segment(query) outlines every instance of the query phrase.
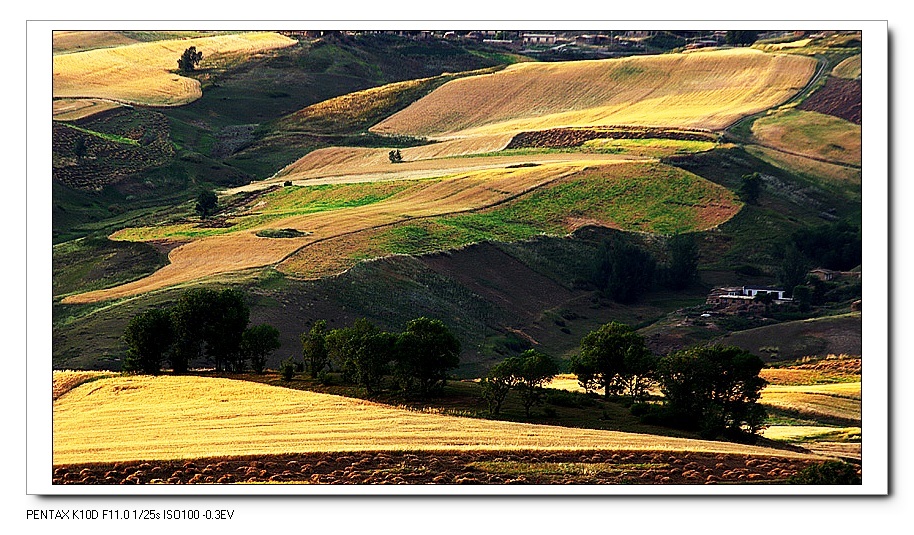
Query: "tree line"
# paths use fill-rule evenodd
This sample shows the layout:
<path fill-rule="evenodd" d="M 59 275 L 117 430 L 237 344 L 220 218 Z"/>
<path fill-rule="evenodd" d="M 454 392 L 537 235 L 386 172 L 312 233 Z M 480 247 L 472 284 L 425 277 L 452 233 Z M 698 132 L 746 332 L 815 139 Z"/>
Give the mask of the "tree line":
<path fill-rule="evenodd" d="M 765 364 L 761 359 L 740 348 L 731 346 L 697 346 L 661 356 L 655 355 L 646 347 L 644 337 L 623 323 L 611 322 L 588 334 L 581 341 L 579 353 L 570 360 L 570 371 L 576 375 L 581 386 L 589 393 L 602 392 L 606 399 L 624 398 L 631 403 L 632 413 L 639 416 L 643 422 L 696 431 L 706 438 L 722 436 L 742 439 L 754 436 L 760 429 L 767 415 L 758 402 L 762 388 L 768 383 L 758 375 Z M 531 406 L 542 402 L 546 386 L 559 371 L 558 363 L 550 357 L 535 350 L 529 350 L 520 355 L 509 357 L 493 366 L 481 383 L 483 400 L 487 403 L 491 414 L 498 414 L 510 391 L 516 391 L 529 418 Z M 650 402 L 649 390 L 656 385 L 663 395 L 658 402 Z"/>
<path fill-rule="evenodd" d="M 458 367 L 461 344 L 441 320 L 424 317 L 419 317 L 408 322 L 402 332 L 390 332 L 382 330 L 365 318 L 358 319 L 349 327 L 328 330 L 325 320 L 316 321 L 308 332 L 301 335 L 303 364 L 312 378 L 324 381 L 330 372 L 337 372 L 342 381 L 361 387 L 370 395 L 375 395 L 386 389 L 393 390 L 405 395 L 426 398 L 440 393 L 446 382 L 449 372 Z M 285 363 L 286 376 L 292 364 Z"/>
<path fill-rule="evenodd" d="M 279 332 L 275 327 L 266 324 L 249 326 L 250 312 L 243 293 L 234 289 L 193 289 L 185 291 L 173 306 L 166 308 L 154 308 L 133 316 L 125 329 L 124 340 L 128 347 L 123 366 L 123 370 L 154 374 L 160 373 L 164 366 L 170 366 L 174 373 L 186 373 L 192 361 L 208 361 L 219 371 L 244 372 L 249 365 L 257 373 L 263 373 L 268 355 L 280 347 Z"/>
<path fill-rule="evenodd" d="M 698 246 L 692 234 L 680 234 L 665 238 L 660 251 L 662 257 L 660 261 L 652 252 L 639 246 L 629 239 L 620 235 L 616 235 L 602 243 L 596 255 L 593 276 L 593 282 L 602 293 L 621 304 L 631 304 L 637 301 L 642 294 L 657 285 L 672 290 L 681 290 L 687 288 L 696 281 L 698 272 Z"/>

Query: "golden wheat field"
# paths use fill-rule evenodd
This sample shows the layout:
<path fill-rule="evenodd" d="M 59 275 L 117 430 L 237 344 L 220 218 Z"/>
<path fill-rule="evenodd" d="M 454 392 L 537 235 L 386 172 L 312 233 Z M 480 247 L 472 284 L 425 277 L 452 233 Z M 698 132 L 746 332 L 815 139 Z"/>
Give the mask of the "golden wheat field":
<path fill-rule="evenodd" d="M 766 387 L 762 393 L 760 403 L 774 408 L 796 412 L 802 415 L 807 415 L 815 417 L 827 417 L 858 422 L 861 420 L 861 382 L 818 385 L 774 385 Z"/>
<path fill-rule="evenodd" d="M 801 457 L 791 452 L 727 443 L 604 431 L 483 420 L 412 411 L 361 400 L 227 379 L 165 376 L 126 376 L 101 379 L 76 387 L 54 402 L 54 464 L 179 459 L 226 456 L 307 452 L 383 450 L 562 449 L 685 451 L 773 455 L 783 457 Z"/>
<path fill-rule="evenodd" d="M 137 41 L 122 34 L 122 33 L 114 31 L 54 31 L 52 34 L 52 49 L 55 54 L 76 52 L 99 48 L 121 46 L 136 43 Z"/>
<path fill-rule="evenodd" d="M 55 55 L 53 62 L 53 94 L 54 98 L 91 97 L 144 105 L 175 106 L 188 103 L 202 96 L 200 85 L 196 80 L 175 74 L 178 59 L 186 48 L 194 45 L 203 55 L 202 68 L 214 57 L 248 56 L 263 51 L 292 45 L 297 41 L 269 31 L 187 39 L 177 39 L 127 45 L 66 54 Z"/>
<path fill-rule="evenodd" d="M 712 129 L 723 128 L 741 117 L 778 105 L 798 92 L 813 75 L 816 60 L 802 56 L 770 54 L 747 48 L 721 51 L 571 62 L 516 64 L 496 73 L 453 80 L 372 128 L 374 132 L 442 138 L 526 131 L 561 127 L 627 125 Z"/>

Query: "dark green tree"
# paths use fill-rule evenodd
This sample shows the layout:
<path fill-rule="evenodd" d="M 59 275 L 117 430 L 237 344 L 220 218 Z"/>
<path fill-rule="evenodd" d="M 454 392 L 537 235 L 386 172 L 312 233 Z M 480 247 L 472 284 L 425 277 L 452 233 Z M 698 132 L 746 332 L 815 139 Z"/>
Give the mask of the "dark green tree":
<path fill-rule="evenodd" d="M 201 219 L 205 219 L 217 211 L 218 205 L 218 200 L 216 194 L 211 190 L 205 190 L 200 190 L 195 207 L 195 211 L 200 214 Z"/>
<path fill-rule="evenodd" d="M 202 52 L 198 52 L 195 46 L 191 46 L 185 50 L 177 61 L 178 67 L 179 70 L 186 73 L 194 71 L 199 63 L 201 62 L 203 57 Z"/>
<path fill-rule="evenodd" d="M 408 392 L 413 392 L 424 398 L 440 390 L 445 385 L 448 372 L 459 366 L 460 343 L 441 320 L 420 317 L 407 323 L 406 330 L 399 335 L 396 344 L 396 353 L 395 373 L 402 388 Z"/>
<path fill-rule="evenodd" d="M 263 373 L 266 363 L 268 355 L 281 347 L 280 336 L 279 330 L 272 326 L 265 324 L 248 327 L 243 333 L 241 343 L 241 352 L 242 356 L 250 361 L 251 367 L 255 373 Z"/>
<path fill-rule="evenodd" d="M 209 316 L 215 292 L 209 289 L 196 288 L 185 291 L 171 309 L 171 316 L 175 337 L 175 341 L 171 359 L 172 368 L 175 373 L 183 373 L 187 371 L 191 363 L 200 359 L 205 355 L 205 338 L 206 320 Z"/>
<path fill-rule="evenodd" d="M 782 258 L 778 273 L 780 283 L 790 292 L 795 287 L 804 283 L 807 277 L 810 267 L 809 261 L 793 241 L 789 241 L 783 248 Z"/>
<path fill-rule="evenodd" d="M 725 40 L 726 44 L 733 46 L 750 45 L 754 43 L 758 38 L 758 31 L 742 30 L 726 31 Z"/>
<path fill-rule="evenodd" d="M 696 281 L 698 274 L 698 247 L 693 234 L 679 234 L 668 238 L 667 245 L 669 253 L 669 263 L 662 268 L 660 275 L 663 285 L 674 290 L 681 290 L 686 288 Z"/>
<path fill-rule="evenodd" d="M 519 355 L 520 359 L 517 380 L 515 387 L 521 398 L 525 411 L 525 416 L 529 418 L 531 406 L 542 402 L 543 387 L 558 373 L 559 369 L 557 362 L 546 354 L 530 349 Z"/>
<path fill-rule="evenodd" d="M 128 348 L 123 367 L 125 371 L 134 371 L 149 374 L 159 374 L 174 339 L 174 334 L 170 316 L 167 311 L 160 309 L 151 309 L 132 317 L 125 331 L 124 338 Z"/>
<path fill-rule="evenodd" d="M 658 362 L 658 379 L 665 398 L 664 405 L 670 420 L 678 423 L 681 427 L 699 430 L 704 438 L 714 438 L 722 434 L 737 436 L 756 433 L 761 428 L 766 415 L 764 410 L 758 402 L 762 388 L 768 383 L 758 375 L 764 365 L 760 358 L 740 348 L 732 346 L 699 346 L 666 355 Z"/>
<path fill-rule="evenodd" d="M 482 398 L 487 404 L 490 413 L 494 415 L 499 414 L 503 403 L 509 393 L 519 382 L 524 360 L 517 356 L 512 356 L 494 365 L 485 378 L 481 380 Z"/>
<path fill-rule="evenodd" d="M 294 377 L 296 370 L 296 364 L 293 358 L 290 355 L 290 357 L 282 361 L 279 368 L 280 376 L 284 381 L 291 381 Z"/>
<path fill-rule="evenodd" d="M 741 178 L 740 184 L 737 193 L 741 200 L 747 204 L 758 205 L 762 187 L 762 179 L 760 174 L 756 172 L 750 174 L 744 175 Z"/>
<path fill-rule="evenodd" d="M 250 311 L 243 294 L 240 290 L 229 288 L 217 293 L 208 311 L 209 315 L 205 321 L 204 339 L 206 343 L 209 357 L 214 361 L 217 369 L 230 369 L 236 372 L 242 372 L 245 367 L 245 360 L 241 350 L 242 337 L 249 322 Z"/>
<path fill-rule="evenodd" d="M 302 333 L 301 337 L 303 358 L 308 368 L 311 377 L 316 378 L 329 366 L 330 360 L 327 349 L 326 339 L 327 333 L 326 324 L 326 320 L 317 320 L 308 333 Z"/>
<path fill-rule="evenodd" d="M 597 286 L 611 298 L 619 303 L 628 304 L 634 303 L 644 291 L 649 290 L 653 282 L 656 262 L 650 253 L 633 244 L 619 236 L 615 236 L 607 243 L 602 246 L 598 256 L 599 260 L 597 268 L 596 279 Z"/>
<path fill-rule="evenodd" d="M 235 289 L 227 289 L 220 291 L 204 288 L 195 288 L 185 292 L 172 309 L 172 317 L 176 338 L 173 365 L 176 371 L 186 371 L 189 362 L 205 357 L 212 361 L 218 370 L 233 369 L 240 372 L 244 367 L 244 359 L 241 353 L 241 340 L 249 321 L 249 309 L 241 292 Z"/>
<path fill-rule="evenodd" d="M 805 285 L 796 285 L 792 291 L 792 296 L 794 300 L 794 304 L 796 304 L 799 310 L 803 312 L 807 312 L 810 310 L 813 298 L 813 287 Z"/>
<path fill-rule="evenodd" d="M 389 159 L 391 163 L 401 163 L 403 160 L 401 153 L 399 149 L 395 149 L 388 152 Z"/>
<path fill-rule="evenodd" d="M 627 325 L 617 322 L 611 322 L 588 334 L 582 339 L 580 354 L 572 358 L 571 371 L 576 374 L 582 387 L 589 391 L 594 391 L 602 388 L 606 397 L 628 391 L 633 398 L 642 396 L 649 380 L 653 377 L 654 358 L 646 347 L 644 338 Z"/>
<path fill-rule="evenodd" d="M 345 380 L 355 383 L 364 388 L 370 396 L 381 391 L 384 376 L 389 373 L 394 348 L 397 338 L 394 334 L 382 331 L 365 318 L 359 318 L 351 327 L 331 330 L 326 337 L 327 348 L 331 359 L 337 362 Z"/>
<path fill-rule="evenodd" d="M 788 484 L 809 485 L 858 485 L 862 484 L 862 478 L 856 467 L 844 461 L 838 460 L 831 460 L 820 463 L 811 465 L 801 470 L 787 480 Z"/>

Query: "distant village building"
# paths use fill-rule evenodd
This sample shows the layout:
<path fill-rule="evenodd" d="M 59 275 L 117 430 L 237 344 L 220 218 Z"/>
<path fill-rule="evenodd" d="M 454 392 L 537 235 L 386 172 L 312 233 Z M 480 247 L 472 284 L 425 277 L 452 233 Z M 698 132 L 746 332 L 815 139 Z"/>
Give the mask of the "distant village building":
<path fill-rule="evenodd" d="M 780 288 L 756 286 L 743 286 L 741 287 L 732 287 L 716 288 L 711 291 L 707 298 L 706 303 L 719 306 L 720 308 L 734 310 L 742 310 L 753 307 L 761 303 L 758 298 L 765 295 L 773 295 L 772 304 L 782 304 L 792 302 L 792 298 L 785 297 L 786 290 Z"/>
<path fill-rule="evenodd" d="M 544 34 L 526 33 L 522 36 L 524 45 L 554 45 L 556 42 L 556 34 Z"/>
<path fill-rule="evenodd" d="M 824 281 L 830 281 L 848 278 L 860 278 L 862 274 L 860 271 L 839 271 L 821 268 L 810 270 L 809 275 Z"/>

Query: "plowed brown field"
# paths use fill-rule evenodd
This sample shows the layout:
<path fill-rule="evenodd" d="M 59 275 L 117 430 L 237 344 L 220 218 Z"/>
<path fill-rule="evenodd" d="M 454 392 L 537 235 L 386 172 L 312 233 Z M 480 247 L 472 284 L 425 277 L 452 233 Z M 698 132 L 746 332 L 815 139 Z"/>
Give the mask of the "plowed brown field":
<path fill-rule="evenodd" d="M 444 485 L 586 485 L 641 484 L 645 485 L 694 484 L 784 484 L 789 477 L 820 460 L 720 453 L 617 451 L 485 451 L 379 451 L 282 455 L 262 455 L 228 459 L 204 458 L 185 461 L 115 462 L 55 466 L 53 484 L 111 485 L 122 484 L 332 484 L 355 485 L 439 484 Z"/>
<path fill-rule="evenodd" d="M 493 74 L 458 79 L 447 83 L 405 109 L 376 125 L 372 130 L 381 133 L 443 138 L 572 127 L 627 125 L 710 129 L 721 129 L 739 118 L 780 104 L 800 90 L 813 74 L 816 62 L 811 58 L 794 55 L 767 54 L 756 50 L 737 49 L 733 50 L 589 61 L 516 64 Z"/>

